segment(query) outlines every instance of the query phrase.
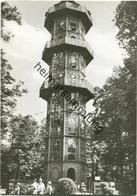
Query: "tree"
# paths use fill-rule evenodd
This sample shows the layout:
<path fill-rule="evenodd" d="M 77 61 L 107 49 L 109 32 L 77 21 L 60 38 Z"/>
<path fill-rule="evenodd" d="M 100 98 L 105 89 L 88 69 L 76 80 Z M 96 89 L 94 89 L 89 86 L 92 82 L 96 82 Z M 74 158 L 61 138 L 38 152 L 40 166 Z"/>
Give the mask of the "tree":
<path fill-rule="evenodd" d="M 26 89 L 21 89 L 23 82 L 21 82 L 21 81 L 17 83 L 15 79 L 11 76 L 10 72 L 12 69 L 11 65 L 7 63 L 9 62 L 4 58 L 4 53 L 2 50 L 1 57 L 1 117 L 2 115 L 1 124 L 1 129 L 2 139 L 9 130 L 10 132 L 10 125 L 9 127 L 10 120 L 13 115 L 13 110 L 15 109 L 17 101 L 17 97 L 24 95 L 22 94 L 27 92 Z"/>
<path fill-rule="evenodd" d="M 124 49 L 126 53 L 126 57 L 124 60 L 124 66 L 115 66 L 113 71 L 113 75 L 107 79 L 106 83 L 105 83 L 102 88 L 95 87 L 95 98 L 94 102 L 96 119 L 101 123 L 104 128 L 103 134 L 96 138 L 97 141 L 105 142 L 105 149 L 103 154 L 99 158 L 103 172 L 99 174 L 101 174 L 102 179 L 116 181 L 118 187 L 122 194 L 135 194 L 135 146 L 136 142 L 135 138 L 136 134 L 135 132 L 136 128 L 135 124 L 136 120 L 135 110 L 136 106 L 136 93 L 135 95 L 136 87 L 136 77 L 135 73 L 137 61 L 137 35 L 136 31 L 137 25 L 137 15 L 136 11 L 137 7 L 137 2 L 129 2 L 121 2 L 118 6 L 116 10 L 115 17 L 115 23 L 119 30 L 117 36 L 120 46 Z"/>
<path fill-rule="evenodd" d="M 44 143 L 40 140 L 39 133 L 40 131 L 36 121 L 30 116 L 24 116 L 26 117 L 18 116 L 12 119 L 12 130 L 11 146 L 10 150 L 13 156 L 13 165 L 11 165 L 12 170 L 13 170 L 13 166 L 15 163 L 17 167 L 18 164 L 19 170 L 16 172 L 20 172 L 20 178 L 25 178 L 26 176 L 35 175 L 32 171 L 33 171 L 35 167 L 38 167 L 41 162 L 42 161 L 40 156 L 42 147 L 42 143 Z M 19 178 L 19 173 L 18 176 L 15 176 Z"/>
<path fill-rule="evenodd" d="M 129 70 L 125 66 L 123 67 L 118 66 L 120 67 L 115 67 L 114 72 L 112 77 L 110 77 L 102 88 L 96 88 L 96 97 L 94 103 L 95 108 L 96 106 L 96 112 L 99 120 L 104 128 L 103 134 L 98 139 L 105 143 L 106 147 L 105 148 L 105 152 L 101 158 L 101 163 L 103 170 L 102 178 L 105 180 L 116 180 L 118 183 L 123 182 L 124 186 L 123 188 L 119 187 L 123 192 L 128 190 L 127 194 L 128 193 L 134 190 L 134 185 L 132 177 L 133 177 L 135 171 L 133 166 L 135 159 L 135 140 L 133 140 L 133 134 L 135 137 L 135 129 L 134 125 L 135 121 L 135 116 L 132 116 L 132 123 L 130 124 L 129 120 L 133 111 L 130 111 L 129 106 L 133 105 L 129 101 L 128 97 L 128 93 L 131 89 L 128 83 L 130 79 L 129 74 Z M 132 137 L 132 143 L 130 142 Z M 130 154 L 132 150 L 132 155 Z M 128 172 L 130 168 L 130 173 Z M 127 187 L 128 181 L 129 183 Z M 129 128 L 130 125 L 130 130 Z"/>
<path fill-rule="evenodd" d="M 118 27 L 119 31 L 117 35 L 117 38 L 119 41 L 120 46 L 126 50 L 129 54 L 132 54 L 137 48 L 137 19 L 137 11 L 136 13 L 137 7 L 137 2 L 135 1 L 126 1 L 128 2 L 123 1 L 117 6 L 115 14 L 115 20 L 114 18 L 115 24 Z"/>
<path fill-rule="evenodd" d="M 2 49 L 1 52 L 1 130 L 2 146 L 2 150 L 1 154 L 2 160 L 2 183 L 8 178 L 7 167 L 7 163 L 8 157 L 7 155 L 10 147 L 8 142 L 7 144 L 8 136 L 8 134 L 11 133 L 11 128 L 10 124 L 11 120 L 14 117 L 13 112 L 16 106 L 17 102 L 17 98 L 21 96 L 25 93 L 27 92 L 27 90 L 22 88 L 23 82 L 19 81 L 18 83 L 11 75 L 11 73 L 12 67 L 5 58 L 5 53 Z M 21 17 L 19 13 L 15 7 L 13 8 L 7 3 L 2 1 L 1 6 L 1 26 L 2 24 L 1 33 L 3 41 L 10 41 L 11 37 L 11 36 L 10 32 L 6 32 L 4 27 L 5 23 L 5 20 L 13 20 L 17 22 L 19 24 L 21 24 Z"/>
<path fill-rule="evenodd" d="M 20 116 L 14 116 L 11 121 L 11 126 L 12 132 L 9 142 L 10 140 L 10 146 L 2 155 L 2 171 L 3 169 L 2 176 L 2 180 L 3 184 L 10 179 L 31 179 L 42 176 L 44 172 L 45 158 L 44 154 L 45 152 L 45 148 L 44 137 L 43 132 L 41 135 L 41 130 L 37 123 L 32 117 L 33 116 L 24 116 L 18 115 Z"/>
<path fill-rule="evenodd" d="M 1 50 L 1 114 L 2 118 L 1 123 L 1 128 L 2 138 L 6 136 L 5 135 L 9 130 L 9 122 L 13 114 L 13 109 L 14 111 L 17 101 L 17 97 L 19 97 L 23 95 L 23 93 L 25 93 L 28 91 L 26 89 L 22 89 L 23 82 L 19 81 L 18 83 L 11 75 L 11 73 L 12 67 L 5 58 L 5 54 L 3 50 Z M 16 21 L 20 26 L 21 22 L 21 17 L 16 7 L 12 8 L 7 2 L 2 2 L 1 5 L 1 22 L 2 26 L 1 31 L 2 39 L 5 41 L 10 41 L 11 36 L 10 35 L 8 32 L 5 32 L 4 27 L 5 20 L 12 20 Z"/>
<path fill-rule="evenodd" d="M 121 47 L 124 48 L 128 56 L 124 61 L 124 64 L 127 70 L 128 70 L 127 87 L 125 95 L 125 99 L 127 102 L 127 104 L 125 108 L 127 113 L 127 120 L 125 124 L 125 125 L 128 130 L 129 136 L 128 138 L 129 156 L 128 158 L 130 162 L 130 171 L 133 170 L 133 176 L 129 178 L 132 178 L 130 187 L 135 193 L 135 170 L 136 172 L 135 165 L 135 152 L 136 136 L 135 132 L 136 128 L 136 99 L 136 75 L 137 55 L 137 11 L 136 13 L 137 7 L 137 2 L 135 1 L 129 1 L 127 2 L 121 2 L 117 8 L 115 15 L 115 23 L 119 30 L 118 35 L 117 33 L 117 38 L 119 42 Z"/>

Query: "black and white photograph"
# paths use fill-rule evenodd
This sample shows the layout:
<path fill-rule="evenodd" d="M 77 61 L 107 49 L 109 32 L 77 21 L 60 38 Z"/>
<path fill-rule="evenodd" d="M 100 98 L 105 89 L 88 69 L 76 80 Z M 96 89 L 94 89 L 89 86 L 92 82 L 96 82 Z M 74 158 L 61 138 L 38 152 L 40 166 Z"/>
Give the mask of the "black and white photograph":
<path fill-rule="evenodd" d="M 126 1 L 114 0 L 116 1 L 80 0 L 73 1 L 65 0 L 48 0 L 38 1 L 11 0 L 7 1 L 1 1 L 1 170 L 0 195 L 28 195 L 61 196 L 82 196 L 103 195 L 136 196 L 136 80 L 137 52 L 137 1 Z"/>

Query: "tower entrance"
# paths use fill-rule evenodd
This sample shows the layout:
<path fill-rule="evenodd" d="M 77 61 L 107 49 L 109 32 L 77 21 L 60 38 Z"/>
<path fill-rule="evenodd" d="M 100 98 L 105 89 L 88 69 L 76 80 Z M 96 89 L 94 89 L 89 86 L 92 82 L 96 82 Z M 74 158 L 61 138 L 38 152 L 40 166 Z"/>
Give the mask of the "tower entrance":
<path fill-rule="evenodd" d="M 71 168 L 69 168 L 67 172 L 67 177 L 70 178 L 74 181 L 75 181 L 75 169 Z"/>

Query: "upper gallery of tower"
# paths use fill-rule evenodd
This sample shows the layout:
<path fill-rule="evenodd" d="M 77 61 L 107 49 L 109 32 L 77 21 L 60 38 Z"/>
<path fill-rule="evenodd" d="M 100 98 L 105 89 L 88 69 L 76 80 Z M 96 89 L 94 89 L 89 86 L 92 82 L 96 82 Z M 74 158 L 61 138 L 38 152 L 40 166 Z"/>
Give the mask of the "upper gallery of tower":
<path fill-rule="evenodd" d="M 60 17 L 65 17 L 67 20 L 67 15 L 72 15 L 79 19 L 80 22 L 79 21 L 79 26 L 81 26 L 81 29 L 76 27 L 75 24 L 73 28 L 76 28 L 82 31 L 83 34 L 87 33 L 90 28 L 91 28 L 92 24 L 92 20 L 90 11 L 88 11 L 86 7 L 82 6 L 74 1 L 62 1 L 56 4 L 52 7 L 50 7 L 46 13 L 45 25 L 44 25 L 48 30 L 51 33 L 53 33 L 54 23 L 54 19 Z M 65 27 L 63 28 L 67 30 L 68 23 L 67 25 L 68 20 L 67 22 L 66 20 L 66 24 L 60 26 L 60 28 L 61 28 Z M 81 21 L 83 23 L 81 24 L 80 24 Z M 83 26 L 83 30 L 82 28 Z"/>
<path fill-rule="evenodd" d="M 92 20 L 90 12 L 84 7 L 73 1 L 62 1 L 52 6 L 54 7 L 50 7 L 45 16 L 45 21 L 44 25 L 47 30 L 51 33 L 51 40 L 46 43 L 43 53 L 42 58 L 47 64 L 50 64 L 52 58 L 52 54 L 57 51 L 60 50 L 60 51 L 69 50 L 77 51 L 82 54 L 87 66 L 93 58 L 93 52 L 88 43 L 86 42 L 85 37 L 86 34 L 92 25 Z"/>

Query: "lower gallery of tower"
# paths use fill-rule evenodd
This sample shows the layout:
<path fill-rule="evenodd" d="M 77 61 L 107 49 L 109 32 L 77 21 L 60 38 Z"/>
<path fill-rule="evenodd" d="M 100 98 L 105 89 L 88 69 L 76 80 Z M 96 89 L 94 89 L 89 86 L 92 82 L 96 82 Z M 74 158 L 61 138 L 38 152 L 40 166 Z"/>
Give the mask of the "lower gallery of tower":
<path fill-rule="evenodd" d="M 53 182 L 57 182 L 59 178 L 64 177 L 68 177 L 72 179 L 77 183 L 86 182 L 86 139 L 85 122 L 82 116 L 78 112 L 74 110 L 74 108 L 65 98 L 52 91 L 50 100 L 48 104 L 47 125 L 47 130 L 46 134 L 47 138 L 46 140 L 47 148 L 47 159 L 48 163 L 47 174 L 47 179 Z M 75 98 L 81 106 L 85 107 L 84 97 L 80 94 L 78 92 L 70 91 L 71 98 Z"/>

